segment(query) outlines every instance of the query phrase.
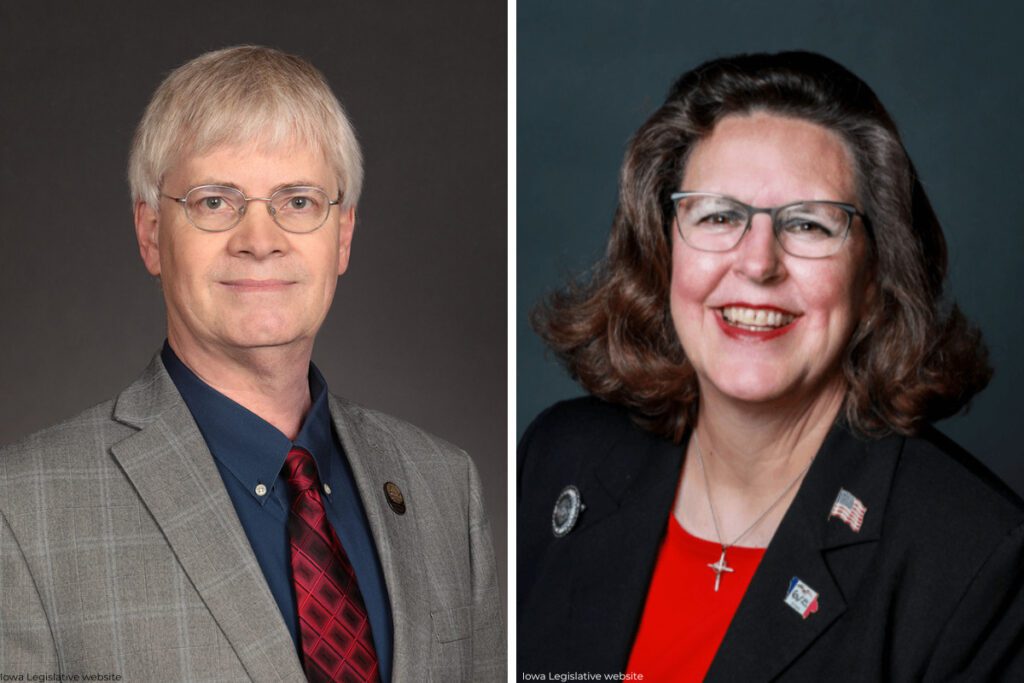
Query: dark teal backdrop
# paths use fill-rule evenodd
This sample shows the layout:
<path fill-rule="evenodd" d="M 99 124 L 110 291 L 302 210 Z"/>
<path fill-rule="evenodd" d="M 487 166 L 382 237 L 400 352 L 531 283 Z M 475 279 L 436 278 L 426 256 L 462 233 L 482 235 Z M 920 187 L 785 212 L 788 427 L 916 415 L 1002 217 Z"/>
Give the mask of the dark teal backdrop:
<path fill-rule="evenodd" d="M 616 202 L 617 175 L 628 138 L 660 103 L 675 76 L 708 59 L 740 52 L 806 49 L 821 52 L 845 64 L 873 87 L 899 124 L 905 143 L 945 229 L 950 251 L 950 292 L 986 335 L 996 373 L 990 387 L 976 399 L 969 414 L 944 421 L 939 427 L 977 455 L 1019 492 L 1024 492 L 1024 459 L 1017 430 L 1024 417 L 1024 363 L 1020 342 L 1024 332 L 1024 140 L 1024 59 L 1021 52 L 1022 8 L 1010 3 L 788 1 L 771 3 L 731 0 L 675 2 L 549 1 L 522 0 L 518 3 L 517 128 L 517 426 L 520 433 L 538 412 L 556 400 L 582 393 L 545 351 L 526 321 L 527 312 L 545 293 L 595 261 L 602 252 Z"/>

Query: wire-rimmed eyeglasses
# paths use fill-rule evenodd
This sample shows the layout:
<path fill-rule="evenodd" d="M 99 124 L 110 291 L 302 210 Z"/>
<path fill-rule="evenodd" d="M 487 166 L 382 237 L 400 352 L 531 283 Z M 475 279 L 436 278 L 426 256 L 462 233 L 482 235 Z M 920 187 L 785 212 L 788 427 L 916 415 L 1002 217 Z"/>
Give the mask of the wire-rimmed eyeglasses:
<path fill-rule="evenodd" d="M 268 198 L 248 197 L 236 188 L 217 185 L 203 185 L 189 189 L 183 197 L 163 196 L 180 204 L 190 222 L 198 229 L 209 232 L 223 232 L 235 227 L 242 219 L 250 201 L 262 201 L 267 203 L 267 210 L 277 225 L 287 232 L 296 233 L 308 233 L 317 230 L 327 219 L 331 207 L 340 203 L 340 195 L 334 200 L 330 200 L 327 194 L 319 188 L 310 186 L 295 186 L 279 189 Z"/>
<path fill-rule="evenodd" d="M 759 213 L 767 214 L 771 217 L 775 237 L 785 252 L 800 258 L 825 258 L 838 252 L 847 238 L 855 216 L 866 218 L 853 204 L 822 200 L 801 201 L 776 207 L 754 207 L 728 196 L 711 193 L 686 191 L 672 194 L 674 218 L 680 235 L 687 245 L 699 250 L 713 252 L 729 251 L 738 245 L 751 226 L 753 216 Z"/>

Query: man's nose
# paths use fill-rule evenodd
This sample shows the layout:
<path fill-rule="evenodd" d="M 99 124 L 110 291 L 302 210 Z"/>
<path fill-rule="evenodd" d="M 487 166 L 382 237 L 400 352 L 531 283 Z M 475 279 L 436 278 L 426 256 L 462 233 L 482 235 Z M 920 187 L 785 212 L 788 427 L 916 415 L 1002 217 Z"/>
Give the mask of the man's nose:
<path fill-rule="evenodd" d="M 285 231 L 278 226 L 272 215 L 269 201 L 258 198 L 251 198 L 243 208 L 238 224 L 233 228 L 229 248 L 234 254 L 247 255 L 260 259 L 286 252 L 289 244 Z"/>

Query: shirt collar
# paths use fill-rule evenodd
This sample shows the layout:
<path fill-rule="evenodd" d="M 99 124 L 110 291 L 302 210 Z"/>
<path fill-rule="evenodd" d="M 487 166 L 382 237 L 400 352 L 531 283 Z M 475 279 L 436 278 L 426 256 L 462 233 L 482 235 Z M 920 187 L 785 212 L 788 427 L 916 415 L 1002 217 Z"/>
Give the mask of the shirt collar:
<path fill-rule="evenodd" d="M 333 449 L 333 423 L 331 418 L 326 381 L 314 364 L 310 363 L 309 378 L 311 401 L 311 407 L 293 444 L 310 452 L 313 456 L 322 483 L 329 483 L 331 479 L 331 453 Z"/>
<path fill-rule="evenodd" d="M 290 441 L 282 432 L 254 413 L 209 386 L 179 359 L 166 340 L 161 353 L 163 364 L 190 411 L 214 458 L 231 472 L 262 505 L 270 496 L 266 494 L 274 489 L 288 453 L 293 446 L 302 447 L 312 454 L 322 482 L 331 482 L 330 456 L 333 438 L 326 381 L 311 362 L 308 376 L 311 400 L 311 407 L 294 442 Z M 262 496 L 256 494 L 260 484 L 267 488 Z"/>

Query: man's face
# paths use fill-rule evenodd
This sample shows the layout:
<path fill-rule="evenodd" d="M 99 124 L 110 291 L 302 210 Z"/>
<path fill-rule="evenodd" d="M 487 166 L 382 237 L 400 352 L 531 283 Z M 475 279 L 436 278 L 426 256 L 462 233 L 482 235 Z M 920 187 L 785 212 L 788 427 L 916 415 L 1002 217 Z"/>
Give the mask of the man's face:
<path fill-rule="evenodd" d="M 226 232 L 203 232 L 190 223 L 182 206 L 162 196 L 159 214 L 142 202 L 136 206 L 136 230 L 143 260 L 149 272 L 161 278 L 167 310 L 169 339 L 178 353 L 228 354 L 254 348 L 310 346 L 325 317 L 333 297 L 337 278 L 347 267 L 354 223 L 354 210 L 332 207 L 325 223 L 313 232 L 302 234 L 287 233 L 274 222 L 264 202 L 252 201 L 239 223 Z M 313 186 L 321 188 L 332 199 L 338 196 L 338 183 L 322 155 L 303 144 L 292 144 L 269 150 L 256 145 L 221 147 L 201 156 L 186 157 L 164 177 L 163 194 L 182 198 L 193 186 L 222 185 L 239 188 L 247 197 L 269 197 L 279 188 L 291 186 Z"/>

